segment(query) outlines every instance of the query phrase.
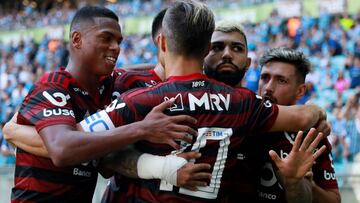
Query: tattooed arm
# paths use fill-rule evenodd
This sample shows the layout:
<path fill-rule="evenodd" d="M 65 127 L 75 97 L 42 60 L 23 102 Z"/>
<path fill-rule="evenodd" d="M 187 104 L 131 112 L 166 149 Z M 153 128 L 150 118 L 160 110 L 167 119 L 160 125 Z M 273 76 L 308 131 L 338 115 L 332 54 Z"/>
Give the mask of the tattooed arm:
<path fill-rule="evenodd" d="M 137 171 L 137 163 L 139 158 L 142 154 L 142 153 L 130 147 L 127 148 L 117 152 L 112 153 L 106 156 L 101 159 L 100 172 L 106 178 L 110 177 L 115 172 L 131 178 L 139 178 Z"/>
<path fill-rule="evenodd" d="M 197 164 L 184 162 L 184 160 L 197 159 L 202 155 L 197 152 L 190 152 L 182 153 L 177 156 L 173 155 L 163 156 L 158 156 L 139 152 L 132 148 L 129 147 L 125 149 L 102 158 L 100 166 L 102 172 L 100 173 L 105 177 L 109 177 L 116 172 L 131 178 L 154 179 L 161 179 L 167 181 L 167 182 L 177 186 L 186 188 L 190 190 L 197 190 L 197 186 L 206 186 L 207 184 L 206 180 L 210 180 L 212 174 L 205 172 L 211 168 L 210 164 L 198 163 Z"/>

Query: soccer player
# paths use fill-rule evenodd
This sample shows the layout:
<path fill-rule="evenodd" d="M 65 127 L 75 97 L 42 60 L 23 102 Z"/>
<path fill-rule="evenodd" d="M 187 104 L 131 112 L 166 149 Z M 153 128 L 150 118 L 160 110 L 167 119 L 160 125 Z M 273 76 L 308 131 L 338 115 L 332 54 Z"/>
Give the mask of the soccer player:
<path fill-rule="evenodd" d="M 185 133 L 196 134 L 187 126 L 176 124 L 185 122 L 196 123 L 194 119 L 188 116 L 174 117 L 169 117 L 161 112 L 170 104 L 164 103 L 155 108 L 142 122 L 137 122 L 101 133 L 87 133 L 76 131 L 76 123 L 82 120 L 85 116 L 96 112 L 110 102 L 115 76 L 112 75 L 115 62 L 120 50 L 119 45 L 122 39 L 118 18 L 113 12 L 105 8 L 93 7 L 84 7 L 77 12 L 72 21 L 70 29 L 70 61 L 66 68 L 55 72 L 48 73 L 39 80 L 25 99 L 19 111 L 17 121 L 21 124 L 34 125 L 42 138 L 49 153 L 51 159 L 44 158 L 25 152 L 19 148 L 16 155 L 15 185 L 12 191 L 12 202 L 30 201 L 43 202 L 91 202 L 97 178 L 96 162 L 84 163 L 120 149 L 134 142 L 141 140 L 147 140 L 151 142 L 166 143 L 176 147 L 177 145 L 173 139 L 184 139 Z"/>
<path fill-rule="evenodd" d="M 106 110 L 99 113 L 101 117 L 95 120 L 105 122 L 109 125 L 117 126 L 143 118 L 153 106 L 165 100 L 176 98 L 175 104 L 167 112 L 173 116 L 184 112 L 197 118 L 198 137 L 193 144 L 186 146 L 184 150 L 201 151 L 202 157 L 197 162 L 210 163 L 213 167 L 211 171 L 213 175 L 209 185 L 205 187 L 198 187 L 199 191 L 190 191 L 183 188 L 177 188 L 163 181 L 134 179 L 125 179 L 121 181 L 120 190 L 123 194 L 122 199 L 128 201 L 158 202 L 169 201 L 177 202 L 212 201 L 218 201 L 229 190 L 228 186 L 231 181 L 231 173 L 234 169 L 236 158 L 235 150 L 240 144 L 245 135 L 251 132 L 308 129 L 325 118 L 323 110 L 313 105 L 287 107 L 274 105 L 255 96 L 256 95 L 245 89 L 234 89 L 226 85 L 207 78 L 202 72 L 203 60 L 208 51 L 210 40 L 214 27 L 213 13 L 203 4 L 193 1 L 188 2 L 175 2 L 166 12 L 163 22 L 163 30 L 159 40 L 159 48 L 164 60 L 166 81 L 150 88 L 142 89 L 122 94 L 120 98 L 112 103 Z M 148 142 L 137 142 L 137 149 L 150 153 L 161 155 L 170 153 L 172 149 L 163 145 L 155 145 Z M 84 128 L 90 123 L 81 122 Z"/>
<path fill-rule="evenodd" d="M 210 52 L 205 59 L 204 66 L 204 70 L 209 76 L 235 87 L 241 87 L 241 81 L 245 71 L 249 65 L 249 59 L 247 55 L 247 44 L 246 37 L 239 23 L 232 21 L 223 21 L 217 25 L 212 37 L 212 44 Z M 283 105 L 296 104 L 296 100 L 304 93 L 302 76 L 297 69 L 303 67 L 306 71 L 309 67 L 307 59 L 300 53 L 296 51 L 287 49 L 280 48 L 278 49 L 273 49 L 273 52 L 281 52 L 282 49 L 284 54 L 279 54 L 279 58 L 273 58 L 273 66 L 279 69 L 280 73 L 284 74 L 287 81 L 278 85 L 273 87 L 273 91 L 269 92 L 277 92 L 272 97 L 279 98 L 276 103 Z M 239 201 L 245 201 L 254 202 L 260 201 L 255 198 L 256 194 L 255 182 L 253 177 L 257 175 L 255 167 L 263 167 L 258 164 L 258 159 L 251 160 L 251 153 L 259 153 L 254 150 L 258 144 L 258 138 L 251 139 L 246 138 L 238 154 L 238 168 L 236 185 L 230 201 L 234 202 Z M 314 202 L 339 202 L 339 194 L 332 166 L 331 155 L 331 148 L 325 139 L 324 143 L 328 148 L 325 154 L 321 156 L 313 167 L 314 178 L 313 193 Z M 272 141 L 264 144 L 268 146 L 264 152 L 263 144 L 259 149 L 262 153 L 261 156 L 266 155 L 271 148 L 277 149 L 276 143 L 285 143 L 283 153 L 277 150 L 280 154 L 289 154 L 293 144 L 282 135 L 277 138 L 265 138 Z M 284 191 L 275 184 L 273 193 L 281 194 L 279 198 L 269 201 L 282 201 L 285 195 Z M 259 192 L 260 197 L 263 201 L 268 197 L 273 198 L 274 194 L 263 193 Z M 285 62 L 289 64 L 286 66 L 277 66 Z M 259 91 L 259 95 L 264 96 L 264 91 Z M 288 202 L 292 202 L 288 194 L 287 198 Z M 269 70 L 264 65 L 262 70 Z M 226 64 L 228 68 L 221 68 Z M 300 93 L 294 96 L 294 92 Z M 299 192 L 298 188 L 294 193 Z M 295 187 L 291 186 L 293 191 Z M 300 197 L 296 200 L 302 200 Z M 278 93 L 281 89 L 282 93 Z M 291 167 L 295 168 L 295 164 Z M 303 66 L 296 64 L 303 64 Z"/>
<path fill-rule="evenodd" d="M 140 69 L 145 69 L 149 68 L 148 70 L 136 71 L 128 71 L 120 75 L 115 82 L 115 86 L 113 95 L 119 96 L 121 94 L 131 89 L 141 87 L 148 87 L 156 85 L 158 83 L 163 81 L 165 76 L 164 69 L 161 64 L 161 57 L 158 53 L 158 62 L 154 68 L 150 66 L 146 65 L 141 65 Z M 110 179 L 102 198 L 101 203 L 105 203 L 118 202 L 121 200 L 121 194 L 118 186 L 120 183 L 122 174 L 116 174 Z M 162 21 L 166 11 L 166 7 L 158 13 L 154 18 L 152 25 L 152 33 L 151 33 L 153 41 L 156 47 L 160 32 L 162 27 Z M 116 163 L 116 160 L 109 160 L 108 162 Z M 136 67 L 139 68 L 139 65 Z M 121 162 L 120 167 L 121 169 Z"/>
<path fill-rule="evenodd" d="M 276 48 L 266 51 L 260 60 L 261 70 L 261 75 L 259 83 L 259 95 L 269 99 L 280 105 L 295 105 L 297 101 L 304 95 L 306 88 L 304 83 L 306 75 L 310 69 L 310 63 L 303 53 L 289 48 Z M 282 159 L 288 156 L 293 156 L 290 152 L 295 138 L 294 133 L 286 132 L 276 132 L 277 136 L 265 136 L 264 143 L 265 143 L 264 154 L 271 150 L 270 154 L 265 161 L 264 168 L 261 174 L 261 179 L 258 191 L 261 202 L 306 202 L 306 194 L 301 193 L 301 182 L 305 181 L 301 175 L 295 176 L 288 171 L 298 168 L 298 173 L 304 163 L 300 159 L 290 164 Z M 320 144 L 327 145 L 326 153 L 320 156 L 312 168 L 313 177 L 310 181 L 312 192 L 312 196 L 308 197 L 307 201 L 319 203 L 339 203 L 341 199 L 334 171 L 331 154 L 331 146 L 326 138 Z M 275 171 L 271 163 L 271 159 L 274 162 L 276 167 L 279 168 L 278 175 L 274 173 Z M 277 176 L 281 177 L 279 182 Z"/>
<path fill-rule="evenodd" d="M 197 186 L 207 184 L 203 180 L 199 180 L 201 176 L 206 178 L 211 175 L 200 171 L 211 167 L 207 164 L 184 164 L 187 162 L 183 158 L 187 159 L 194 158 L 201 156 L 199 153 L 193 153 L 193 152 L 178 154 L 177 156 L 182 158 L 175 158 L 174 156 L 158 157 L 139 153 L 131 149 L 121 150 L 121 156 L 110 156 L 105 159 L 106 161 L 102 160 L 102 163 L 107 163 L 107 166 L 125 176 L 137 178 L 156 178 L 154 177 L 163 178 L 167 171 L 172 171 L 177 169 L 176 184 L 180 186 L 195 190 Z M 24 151 L 43 157 L 49 157 L 49 154 L 35 129 L 32 127 L 16 124 L 16 120 L 15 115 L 12 120 L 6 125 L 5 132 L 8 140 L 12 142 Z M 116 96 L 132 88 L 149 86 L 147 85 L 151 84 L 153 85 L 161 79 L 156 75 L 163 75 L 163 68 L 159 63 L 154 70 L 131 72 L 125 72 L 122 70 L 117 70 L 120 75 L 115 80 L 113 96 Z M 149 162 L 151 159 L 162 160 L 163 164 L 152 169 L 148 167 L 147 170 L 155 174 L 155 173 L 159 176 L 153 176 L 143 177 L 139 174 L 137 165 L 143 160 Z M 154 42 L 161 26 L 161 22 L 165 11 L 163 9 L 155 19 L 153 25 L 153 30 Z M 109 177 L 111 175 L 107 173 L 105 175 L 104 170 L 101 170 L 103 176 Z M 181 165 L 177 165 L 170 161 L 180 161 Z M 158 171 L 162 167 L 166 167 L 162 173 Z M 110 192 L 107 196 L 113 196 Z M 170 163 L 170 167 L 165 165 Z M 114 183 L 110 185 L 115 185 Z"/>

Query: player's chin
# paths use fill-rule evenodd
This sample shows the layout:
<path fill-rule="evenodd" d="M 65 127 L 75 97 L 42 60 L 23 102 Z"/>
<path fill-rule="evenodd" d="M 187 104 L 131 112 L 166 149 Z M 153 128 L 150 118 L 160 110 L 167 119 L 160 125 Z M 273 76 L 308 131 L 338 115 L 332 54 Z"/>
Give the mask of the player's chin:
<path fill-rule="evenodd" d="M 115 63 L 105 63 L 102 67 L 101 71 L 103 74 L 104 75 L 108 75 L 112 73 L 115 67 Z"/>

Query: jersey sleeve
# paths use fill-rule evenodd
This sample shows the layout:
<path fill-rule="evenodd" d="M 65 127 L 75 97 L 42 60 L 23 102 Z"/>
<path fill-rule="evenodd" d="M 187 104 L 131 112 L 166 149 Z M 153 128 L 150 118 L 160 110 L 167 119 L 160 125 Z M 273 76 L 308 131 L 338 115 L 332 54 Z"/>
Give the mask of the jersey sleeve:
<path fill-rule="evenodd" d="M 336 179 L 332 156 L 331 153 L 331 145 L 327 139 L 323 139 L 323 141 L 321 141 L 319 146 L 326 145 L 327 149 L 316 161 L 316 162 L 312 168 L 314 177 L 313 178 L 315 183 L 320 187 L 324 189 L 338 189 L 337 179 Z"/>
<path fill-rule="evenodd" d="M 59 84 L 49 83 L 40 83 L 31 91 L 25 99 L 19 111 L 19 116 L 21 117 L 29 123 L 35 126 L 36 130 L 39 131 L 45 127 L 53 125 L 60 124 L 70 125 L 75 127 L 76 122 L 70 95 L 67 89 Z"/>
<path fill-rule="evenodd" d="M 251 129 L 255 130 L 257 132 L 265 132 L 269 130 L 274 124 L 278 115 L 278 107 L 277 105 L 270 102 L 269 100 L 265 100 L 259 96 L 252 93 L 250 93 L 251 95 L 250 99 L 252 102 L 248 114 L 248 125 L 249 125 Z"/>
<path fill-rule="evenodd" d="M 98 132 L 115 128 L 116 127 L 124 125 L 129 124 L 135 121 L 133 111 L 131 111 L 129 105 L 126 103 L 124 101 L 120 96 L 119 98 L 115 100 L 105 109 L 90 116 L 86 118 L 82 121 L 81 120 L 80 125 L 84 131 L 89 132 Z"/>

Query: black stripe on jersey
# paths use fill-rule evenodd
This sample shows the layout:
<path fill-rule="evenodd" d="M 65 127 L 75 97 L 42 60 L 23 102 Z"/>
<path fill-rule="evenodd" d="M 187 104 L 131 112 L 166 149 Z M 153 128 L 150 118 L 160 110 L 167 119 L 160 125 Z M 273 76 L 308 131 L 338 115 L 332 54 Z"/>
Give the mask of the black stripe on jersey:
<path fill-rule="evenodd" d="M 53 74 L 55 73 L 51 72 L 48 77 L 48 78 L 47 82 L 51 82 L 52 80 Z"/>
<path fill-rule="evenodd" d="M 65 79 L 65 75 L 60 75 L 60 79 L 59 83 L 63 85 L 64 79 Z"/>
<path fill-rule="evenodd" d="M 88 181 L 92 181 L 92 180 L 97 177 L 92 174 L 92 176 L 88 178 L 81 176 L 70 175 L 69 173 L 48 170 L 34 167 L 26 166 L 16 166 L 15 171 L 15 177 L 23 177 L 34 178 L 38 180 L 47 181 L 51 183 L 61 184 L 72 185 L 78 183 L 81 181 L 83 182 L 87 180 Z M 89 171 L 92 173 L 97 173 L 94 169 L 93 171 Z M 80 171 L 83 168 L 79 166 Z M 73 171 L 68 170 L 71 172 Z"/>
<path fill-rule="evenodd" d="M 42 193 L 34 191 L 28 190 L 24 190 L 13 188 L 12 191 L 11 195 L 11 199 L 14 200 L 21 201 L 19 200 L 30 201 L 46 203 L 53 203 L 54 199 L 54 197 L 52 194 L 48 193 Z M 57 197 L 56 196 L 56 200 L 62 200 Z"/>
<path fill-rule="evenodd" d="M 60 74 L 59 73 L 55 73 L 55 75 L 53 81 L 53 82 L 57 83 L 58 79 Z"/>

